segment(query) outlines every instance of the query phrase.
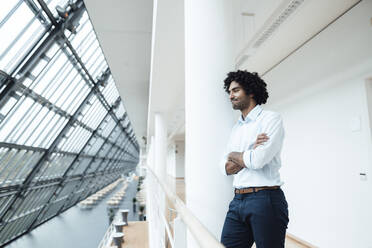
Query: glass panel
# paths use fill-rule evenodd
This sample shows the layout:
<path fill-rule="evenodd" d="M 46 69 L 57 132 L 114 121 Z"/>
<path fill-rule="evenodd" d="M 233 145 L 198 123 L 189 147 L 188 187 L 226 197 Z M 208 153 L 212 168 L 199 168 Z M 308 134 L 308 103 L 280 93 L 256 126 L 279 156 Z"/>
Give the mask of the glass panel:
<path fill-rule="evenodd" d="M 79 159 L 74 166 L 73 171 L 72 169 L 69 173 L 69 175 L 77 175 L 83 173 L 85 170 L 89 165 L 92 159 L 90 158 L 79 158 Z"/>
<path fill-rule="evenodd" d="M 92 77 L 95 79 L 99 77 L 97 76 L 99 76 L 104 72 L 105 72 L 108 67 L 107 63 L 103 56 L 103 53 L 101 56 L 102 59 L 98 62 L 100 63 L 96 63 L 94 67 L 91 69 L 89 70 L 92 71 Z"/>
<path fill-rule="evenodd" d="M 22 3 L 3 25 L 0 28 L 0 37 L 2 37 L 2 41 L 0 44 L 0 69 L 8 73 L 10 73 L 16 64 L 22 59 L 32 46 L 39 38 L 44 32 L 45 28 L 32 12 L 29 8 L 26 3 Z"/>
<path fill-rule="evenodd" d="M 16 9 L 21 5 L 23 0 L 19 0 L 17 1 L 3 1 L 0 10 L 0 22 L 7 21 L 5 20 L 4 20 L 7 15 L 11 14 L 11 11 Z"/>
<path fill-rule="evenodd" d="M 8 113 L 16 103 L 18 101 L 15 98 L 11 97 L 9 99 L 3 107 L 1 108 L 0 113 L 4 116 L 6 116 Z"/>
<path fill-rule="evenodd" d="M 107 113 L 106 109 L 102 106 L 101 102 L 99 101 L 97 97 L 93 97 L 95 98 L 91 101 L 91 105 L 87 110 L 80 118 L 83 123 L 87 125 L 93 129 L 95 129 L 97 128 L 99 124 Z"/>
<path fill-rule="evenodd" d="M 107 83 L 105 87 L 104 87 L 102 92 L 105 98 L 109 104 L 109 105 L 113 105 L 115 102 L 119 97 L 119 93 L 116 87 L 113 79 L 112 76 L 110 76 Z"/>
<path fill-rule="evenodd" d="M 124 115 L 125 111 L 125 109 L 123 104 L 122 102 L 120 103 L 118 108 L 114 110 L 116 116 L 119 118 Z"/>
<path fill-rule="evenodd" d="M 67 69 L 71 69 L 72 65 L 68 64 L 68 59 L 64 53 L 60 49 L 55 57 L 50 61 L 46 70 L 41 76 L 37 78 L 30 88 L 35 92 L 39 94 L 44 96 L 48 90 L 52 85 L 52 82 L 57 82 L 55 81 L 60 80 L 60 77 L 63 76 L 63 73 L 67 74 L 66 71 Z"/>
<path fill-rule="evenodd" d="M 25 3 L 22 3 L 3 25 L 1 26 L 0 31 L 0 37 L 2 37 L 2 41 L 0 45 L 0 55 L 3 57 L 8 47 L 15 41 L 17 37 L 22 31 L 29 23 L 34 17 L 34 15 Z M 8 1 L 6 2 L 10 2 L 12 1 Z"/>
<path fill-rule="evenodd" d="M 5 195 L 7 196 L 0 197 L 0 213 L 2 213 L 4 209 L 12 199 L 15 196 L 9 195 Z"/>
<path fill-rule="evenodd" d="M 94 160 L 93 159 L 92 165 L 91 163 L 89 170 L 88 168 L 87 174 L 94 172 L 98 169 L 96 168 L 99 168 L 102 163 L 102 159 L 98 159 L 98 158 Z"/>
<path fill-rule="evenodd" d="M 79 23 L 83 23 L 77 30 L 77 35 L 72 35 L 69 39 L 72 45 L 77 52 L 80 57 L 88 70 L 93 79 L 95 79 L 108 67 L 103 54 L 102 49 L 101 49 L 93 29 L 92 25 L 88 19 L 86 11 Z"/>
<path fill-rule="evenodd" d="M 82 16 L 79 23 L 80 23 L 76 31 L 76 34 L 71 35 L 71 37 L 69 37 L 69 39 L 74 47 L 78 47 L 79 45 L 80 44 L 87 40 L 85 40 L 89 33 L 93 33 L 93 28 L 92 30 L 91 25 L 87 12 L 85 11 Z"/>
<path fill-rule="evenodd" d="M 0 153 L 2 154 L 0 168 L 0 186 L 3 186 L 19 184 L 25 179 L 28 174 L 36 164 L 41 157 L 43 153 L 41 152 L 37 152 L 24 150 L 20 150 L 5 148 L 1 148 Z"/>
<path fill-rule="evenodd" d="M 109 137 L 109 141 L 113 143 L 114 143 L 118 142 L 118 138 L 121 134 L 121 129 L 119 125 L 117 125 Z"/>
<path fill-rule="evenodd" d="M 16 176 L 14 180 L 14 181 L 19 183 L 25 180 L 26 177 L 31 171 L 40 159 L 44 153 L 42 152 L 34 152 L 32 155 L 27 158 L 28 159 L 27 161 L 19 172 Z"/>
<path fill-rule="evenodd" d="M 58 146 L 58 150 L 65 151 L 75 153 L 79 153 L 80 151 L 86 143 L 91 135 L 91 132 L 90 132 L 82 127 L 78 126 L 71 128 L 66 136 L 63 140 Z"/>
<path fill-rule="evenodd" d="M 39 62 L 32 71 L 31 74 L 35 76 L 39 75 L 41 72 L 45 67 L 48 63 L 46 60 L 42 59 L 43 60 L 39 60 Z"/>
<path fill-rule="evenodd" d="M 116 122 L 110 117 L 108 121 L 105 122 L 106 124 L 102 126 L 101 131 L 99 132 L 102 136 L 107 137 L 108 137 L 108 136 L 112 131 L 115 126 L 116 126 Z"/>
<path fill-rule="evenodd" d="M 86 84 L 82 85 L 83 84 L 78 84 L 81 85 L 81 88 L 77 87 L 77 89 L 73 92 L 71 94 L 69 98 L 69 101 L 65 101 L 67 102 L 61 106 L 64 110 L 65 108 L 67 112 L 71 114 L 75 112 L 79 106 L 83 101 L 89 93 L 91 90 Z"/>
<path fill-rule="evenodd" d="M 54 57 L 50 62 L 49 68 L 38 78 L 34 82 L 31 87 L 32 90 L 44 97 L 54 104 L 71 114 L 74 112 L 81 102 L 86 96 L 90 90 L 83 79 L 80 73 L 76 69 L 74 65 L 70 63 L 67 57 L 63 52 L 59 52 L 58 56 Z"/>
<path fill-rule="evenodd" d="M 57 116 L 48 109 L 28 98 L 23 98 L 17 105 L 8 115 L 0 129 L 0 141 L 19 144 L 23 145 L 38 146 L 47 148 L 61 130 L 65 122 L 67 122 L 66 118 L 61 116 Z M 56 124 L 53 129 L 45 130 L 46 125 Z"/>
<path fill-rule="evenodd" d="M 42 167 L 33 180 L 34 182 L 42 180 L 46 180 L 48 179 L 61 177 L 72 162 L 75 157 L 76 156 L 67 155 L 59 153 L 53 153 L 48 161 L 44 163 Z"/>
<path fill-rule="evenodd" d="M 93 156 L 97 154 L 98 150 L 101 149 L 102 145 L 103 145 L 104 141 L 102 138 L 98 138 L 98 136 L 94 141 L 94 143 L 85 149 L 85 153 L 89 155 L 93 155 Z"/>

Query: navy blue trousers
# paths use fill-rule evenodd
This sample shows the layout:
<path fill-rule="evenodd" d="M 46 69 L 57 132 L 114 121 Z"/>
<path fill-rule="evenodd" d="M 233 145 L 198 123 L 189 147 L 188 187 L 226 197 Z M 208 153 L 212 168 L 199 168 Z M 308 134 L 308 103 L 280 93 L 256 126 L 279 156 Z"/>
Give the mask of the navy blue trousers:
<path fill-rule="evenodd" d="M 229 206 L 221 236 L 221 243 L 227 248 L 247 248 L 252 246 L 255 241 L 257 248 L 284 248 L 286 230 L 289 219 L 288 218 L 288 206 L 283 191 L 280 189 L 270 189 L 268 190 L 262 190 L 254 193 L 242 194 L 236 194 Z"/>

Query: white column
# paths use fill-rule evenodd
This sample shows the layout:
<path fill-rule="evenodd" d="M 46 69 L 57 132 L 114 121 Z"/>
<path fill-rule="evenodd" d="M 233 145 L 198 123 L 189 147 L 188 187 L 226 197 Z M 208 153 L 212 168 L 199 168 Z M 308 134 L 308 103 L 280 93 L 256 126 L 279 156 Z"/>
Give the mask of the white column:
<path fill-rule="evenodd" d="M 155 113 L 155 171 L 157 175 L 160 180 L 164 180 L 166 179 L 166 175 L 167 153 L 167 126 L 163 116 L 161 113 L 157 113 L 156 115 Z"/>
<path fill-rule="evenodd" d="M 176 172 L 175 177 L 180 178 L 184 178 L 185 176 L 185 141 L 183 140 L 181 141 L 177 141 L 176 144 Z"/>
<path fill-rule="evenodd" d="M 193 213 L 212 233 L 219 240 L 228 204 L 232 197 L 233 190 L 230 178 L 223 176 L 217 168 L 227 141 L 233 122 L 233 115 L 227 94 L 223 91 L 223 82 L 227 72 L 234 69 L 234 60 L 233 47 L 234 43 L 232 5 L 232 0 L 190 0 L 185 2 L 185 116 L 186 120 L 185 131 L 185 167 L 186 201 L 187 206 Z M 198 247 L 188 232 L 187 247 Z"/>
<path fill-rule="evenodd" d="M 157 246 L 155 245 L 157 240 L 156 223 L 156 201 L 154 198 L 155 190 L 155 186 L 154 179 L 149 171 L 146 174 L 146 181 L 145 179 L 146 187 L 146 195 L 147 193 L 146 202 L 146 217 L 148 221 L 149 225 L 148 231 L 149 245 L 150 248 L 156 248 Z M 154 154 L 155 156 L 154 147 L 154 138 L 155 137 L 151 136 L 148 152 L 147 161 L 147 166 L 151 168 L 154 172 Z"/>
<path fill-rule="evenodd" d="M 162 181 L 166 180 L 166 173 L 167 151 L 167 126 L 164 117 L 161 113 L 156 113 L 154 117 L 155 119 L 155 134 L 154 141 L 155 155 L 154 153 L 155 161 L 155 171 L 154 171 L 158 178 Z M 154 218 L 151 222 L 155 222 L 156 242 L 155 247 L 161 248 L 165 246 L 165 225 L 163 221 L 165 213 L 165 194 L 162 190 L 160 185 L 154 185 L 154 194 L 156 197 L 154 204 L 156 204 L 157 209 Z"/>
<path fill-rule="evenodd" d="M 147 173 L 146 181 L 147 203 L 147 217 L 149 225 L 149 248 L 164 248 L 165 239 L 164 241 L 165 233 L 165 228 L 164 224 L 163 219 L 160 215 L 164 215 L 165 207 L 165 198 L 164 193 L 159 185 L 156 180 L 151 173 Z M 163 136 L 166 136 L 166 129 L 161 115 L 158 115 L 156 123 L 155 132 L 155 136 L 152 136 L 149 151 L 149 156 L 148 165 L 157 176 L 159 178 L 164 177 L 165 165 L 162 161 L 165 156 L 162 151 L 164 150 L 163 146 L 167 147 L 166 146 L 166 139 L 164 140 Z"/>
<path fill-rule="evenodd" d="M 176 178 L 176 145 L 174 141 L 170 141 L 170 144 L 168 145 L 167 160 L 167 175 L 173 178 Z"/>
<path fill-rule="evenodd" d="M 148 154 L 149 153 L 150 158 L 149 163 L 148 161 L 150 167 L 151 167 L 154 172 L 155 170 L 155 137 L 153 136 L 151 136 L 151 141 L 149 150 Z"/>

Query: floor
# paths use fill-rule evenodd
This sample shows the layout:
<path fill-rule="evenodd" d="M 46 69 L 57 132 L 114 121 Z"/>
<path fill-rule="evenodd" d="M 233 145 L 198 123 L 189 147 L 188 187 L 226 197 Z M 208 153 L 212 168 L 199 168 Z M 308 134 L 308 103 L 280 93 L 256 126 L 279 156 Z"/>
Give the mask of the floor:
<path fill-rule="evenodd" d="M 310 248 L 310 247 L 297 242 L 297 241 L 294 240 L 288 237 L 287 236 L 285 243 L 285 248 Z M 256 248 L 255 244 L 254 246 L 253 244 L 252 248 Z"/>
<path fill-rule="evenodd" d="M 124 238 L 124 242 L 122 244 L 122 248 L 148 248 L 148 222 L 146 221 L 136 221 L 134 222 L 129 222 L 128 225 L 123 227 Z"/>
<path fill-rule="evenodd" d="M 310 246 L 307 246 L 298 242 L 297 241 L 292 239 L 287 236 L 285 246 L 287 248 L 310 248 Z"/>

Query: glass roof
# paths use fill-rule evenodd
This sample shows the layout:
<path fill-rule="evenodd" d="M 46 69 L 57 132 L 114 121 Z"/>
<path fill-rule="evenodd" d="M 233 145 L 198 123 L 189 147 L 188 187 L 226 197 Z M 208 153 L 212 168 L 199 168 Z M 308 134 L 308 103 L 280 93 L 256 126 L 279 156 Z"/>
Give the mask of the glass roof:
<path fill-rule="evenodd" d="M 44 222 L 66 210 L 80 201 L 134 168 L 138 162 L 139 150 L 137 141 L 109 68 L 85 8 L 83 1 L 51 0 L 46 1 L 18 0 L 3 1 L 0 11 L 0 176 L 0 246 L 8 243 Z"/>

